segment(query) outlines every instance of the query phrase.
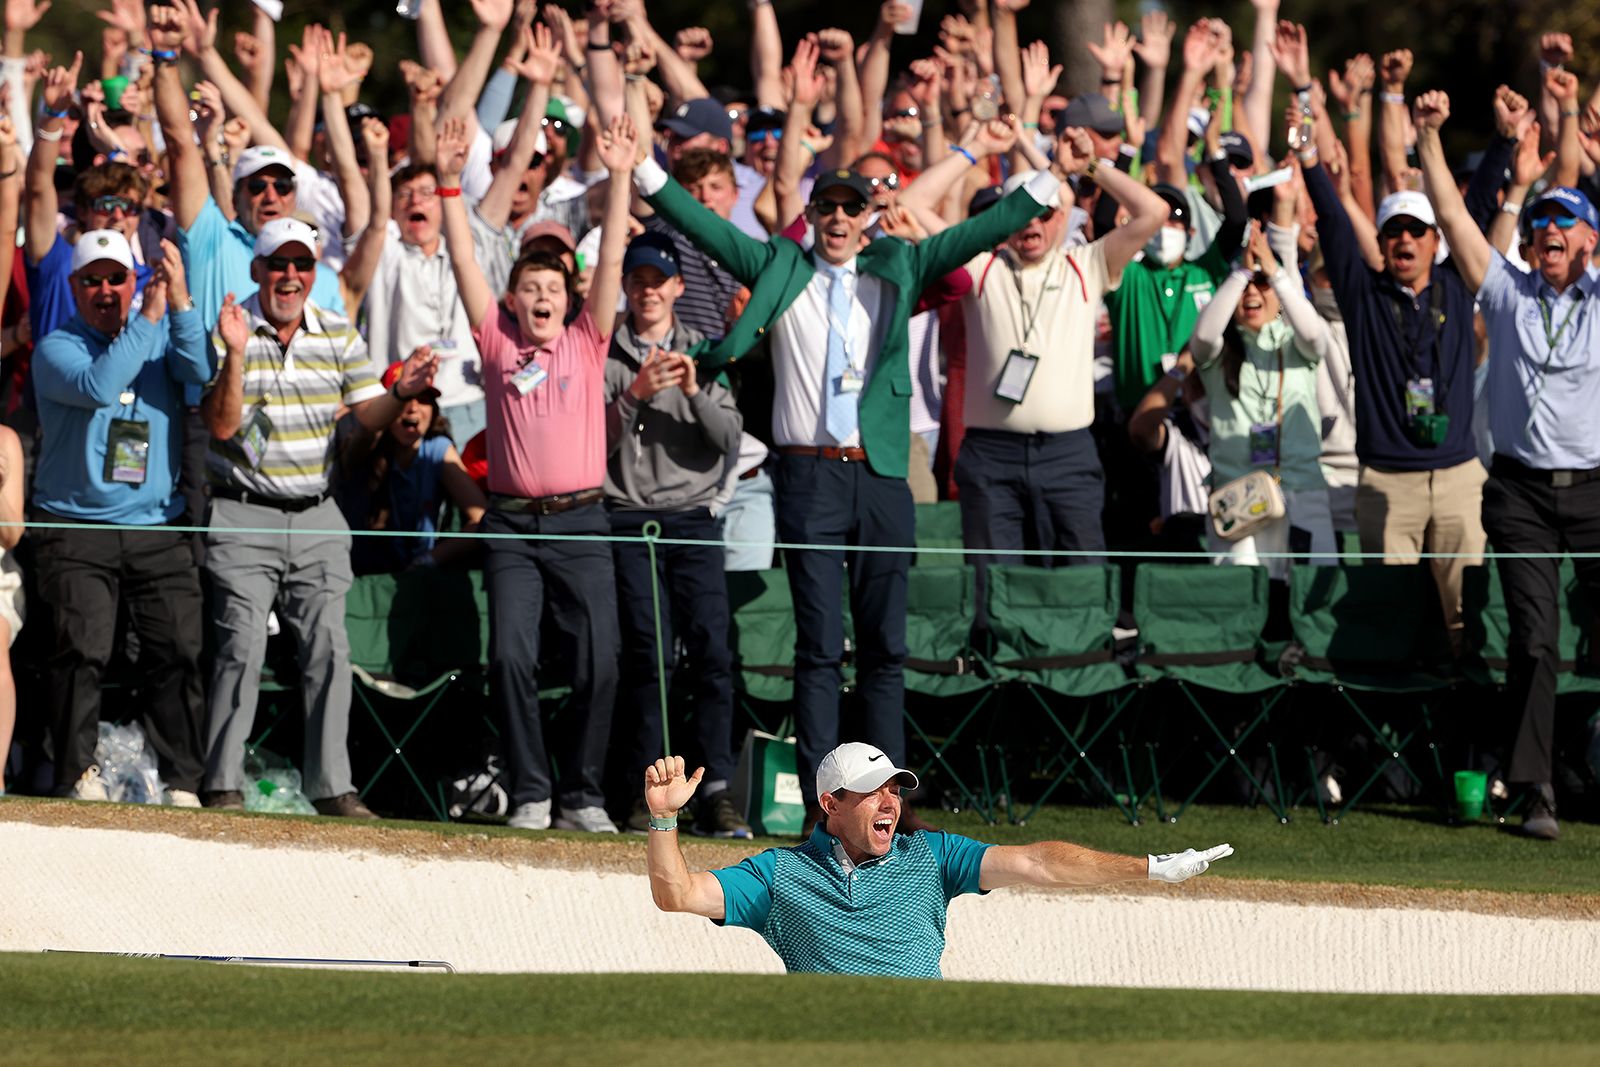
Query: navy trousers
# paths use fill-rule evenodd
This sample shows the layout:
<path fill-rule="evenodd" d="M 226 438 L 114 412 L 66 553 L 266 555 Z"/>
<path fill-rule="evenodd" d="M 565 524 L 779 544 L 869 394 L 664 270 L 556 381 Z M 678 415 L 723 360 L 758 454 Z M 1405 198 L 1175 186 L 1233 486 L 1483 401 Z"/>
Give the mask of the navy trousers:
<path fill-rule="evenodd" d="M 1028 549 L 1104 552 L 1102 517 L 1106 481 L 1091 433 L 1087 429 L 1051 434 L 1026 434 L 970 428 L 963 439 L 953 474 L 960 494 L 963 540 L 967 548 L 1017 551 Z M 1105 562 L 1096 556 L 1032 557 L 1027 561 L 1047 566 Z M 972 557 L 973 565 L 1022 563 L 1023 557 L 1002 554 Z"/>

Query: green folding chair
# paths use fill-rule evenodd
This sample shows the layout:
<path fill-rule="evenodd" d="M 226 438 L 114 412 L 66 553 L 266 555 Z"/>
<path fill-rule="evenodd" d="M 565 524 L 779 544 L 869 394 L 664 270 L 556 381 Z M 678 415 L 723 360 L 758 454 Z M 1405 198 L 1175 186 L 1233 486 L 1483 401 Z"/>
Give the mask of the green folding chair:
<path fill-rule="evenodd" d="M 964 549 L 959 502 L 953 501 L 915 504 L 915 542 L 918 549 Z M 919 552 L 914 558 L 914 566 L 946 567 L 961 564 L 963 557 L 959 552 Z"/>
<path fill-rule="evenodd" d="M 1089 565 L 1050 569 L 1025 566 L 997 565 L 987 568 L 988 664 L 995 680 L 1026 693 L 1065 743 L 1036 766 L 1035 774 L 1052 780 L 1018 824 L 1028 821 L 1081 766 L 1131 823 L 1137 816 L 1089 753 L 1134 697 L 1131 680 L 1113 656 L 1113 629 L 1118 611 L 1119 577 L 1115 566 Z M 1011 791 L 1003 752 L 999 763 L 1009 812 Z M 1074 703 L 1080 713 L 1069 722 L 1066 708 L 1046 694 Z"/>
<path fill-rule="evenodd" d="M 1290 618 L 1295 644 L 1284 665 L 1297 681 L 1328 686 L 1340 704 L 1350 709 L 1383 756 L 1364 783 L 1333 813 L 1318 790 L 1313 789 L 1322 819 L 1336 822 L 1352 809 L 1393 763 L 1416 785 L 1424 785 L 1405 753 L 1415 741 L 1427 746 L 1442 793 L 1444 773 L 1433 729 L 1431 697 L 1449 687 L 1450 647 L 1438 615 L 1438 600 L 1431 574 L 1425 564 L 1387 566 L 1293 566 L 1290 578 Z M 1310 747 L 1306 753 L 1313 783 L 1318 775 Z M 1378 722 L 1380 708 L 1387 718 Z"/>
<path fill-rule="evenodd" d="M 994 695 L 994 685 L 979 673 L 978 657 L 971 646 L 970 634 L 976 606 L 976 569 L 967 565 L 915 566 L 909 571 L 907 605 L 907 659 L 903 670 L 908 698 L 904 719 L 930 754 L 917 770 L 920 779 L 936 765 L 956 785 L 961 801 L 974 807 L 989 821 L 993 822 L 991 798 L 971 787 L 951 761 L 959 741 Z M 927 727 L 912 709 L 914 697 L 919 712 L 926 708 Z"/>
<path fill-rule="evenodd" d="M 1154 744 L 1146 746 L 1152 779 L 1151 793 L 1160 820 L 1175 822 L 1226 765 L 1235 765 L 1281 822 L 1289 821 L 1274 741 L 1266 740 L 1275 788 L 1268 789 L 1240 754 L 1252 736 L 1268 724 L 1270 714 L 1286 692 L 1282 678 L 1262 665 L 1262 635 L 1269 613 L 1269 580 L 1265 567 L 1142 563 L 1135 573 L 1133 615 L 1139 634 L 1135 674 L 1142 685 L 1176 689 L 1206 729 L 1196 738 L 1181 738 L 1179 748 L 1203 756 L 1209 765 L 1198 783 L 1170 816 L 1165 809 L 1160 768 Z M 1236 726 L 1229 732 L 1216 719 L 1224 709 L 1236 715 Z M 1131 785 L 1134 776 L 1124 747 L 1125 770 Z M 1133 804 L 1136 809 L 1142 797 L 1135 793 Z"/>
<path fill-rule="evenodd" d="M 733 571 L 726 574 L 730 608 L 730 636 L 734 687 L 741 706 L 761 731 L 787 737 L 792 730 L 792 702 L 794 693 L 796 624 L 788 579 L 784 570 L 777 568 L 760 571 Z M 772 706 L 784 709 L 775 719 Z"/>
<path fill-rule="evenodd" d="M 365 798 L 394 764 L 400 764 L 431 813 L 441 821 L 448 821 L 447 802 L 436 774 L 424 775 L 407 749 L 459 680 L 469 673 L 478 674 L 486 662 L 488 646 L 486 602 L 481 571 L 430 568 L 357 578 L 346 597 L 346 621 L 355 678 L 354 695 L 383 739 L 386 752 L 358 792 Z"/>

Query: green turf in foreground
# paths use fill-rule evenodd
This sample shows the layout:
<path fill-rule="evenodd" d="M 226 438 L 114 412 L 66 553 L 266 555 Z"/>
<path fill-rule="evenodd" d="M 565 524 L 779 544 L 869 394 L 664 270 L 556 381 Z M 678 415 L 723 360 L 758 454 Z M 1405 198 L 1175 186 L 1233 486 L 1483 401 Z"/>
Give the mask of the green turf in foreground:
<path fill-rule="evenodd" d="M 0 955 L 0 1062 L 35 1065 L 110 1062 L 129 1065 L 337 1064 L 341 1067 L 443 1063 L 607 1064 L 635 1060 L 718 1064 L 883 1062 L 968 1065 L 1105 1063 L 1271 1065 L 1300 1061 L 1502 1066 L 1509 1063 L 1600 1064 L 1600 997 L 1410 997 L 1101 989 L 900 981 L 826 976 L 373 974 L 58 956 Z"/>

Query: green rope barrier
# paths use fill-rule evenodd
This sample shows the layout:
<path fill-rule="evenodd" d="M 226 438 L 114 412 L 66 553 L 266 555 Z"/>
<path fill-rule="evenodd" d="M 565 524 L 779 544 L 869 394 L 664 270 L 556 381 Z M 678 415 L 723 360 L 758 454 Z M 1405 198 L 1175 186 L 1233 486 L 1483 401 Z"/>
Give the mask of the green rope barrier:
<path fill-rule="evenodd" d="M 660 575 L 657 568 L 656 543 L 662 528 L 659 522 L 650 519 L 642 527 L 642 538 L 647 547 L 649 557 L 657 669 L 658 673 L 658 690 L 663 738 L 663 758 L 669 757 L 673 751 L 670 740 L 666 674 L 660 597 Z"/>

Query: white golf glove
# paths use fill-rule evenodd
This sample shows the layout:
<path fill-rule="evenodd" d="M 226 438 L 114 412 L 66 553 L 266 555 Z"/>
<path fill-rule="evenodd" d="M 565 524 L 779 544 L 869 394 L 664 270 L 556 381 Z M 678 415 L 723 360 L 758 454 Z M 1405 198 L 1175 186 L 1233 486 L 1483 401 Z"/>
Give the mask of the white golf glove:
<path fill-rule="evenodd" d="M 1201 852 L 1191 849 L 1177 854 L 1149 855 L 1148 876 L 1149 880 L 1171 883 L 1179 883 L 1206 871 L 1213 861 L 1232 855 L 1234 851 L 1230 844 L 1223 844 Z"/>

